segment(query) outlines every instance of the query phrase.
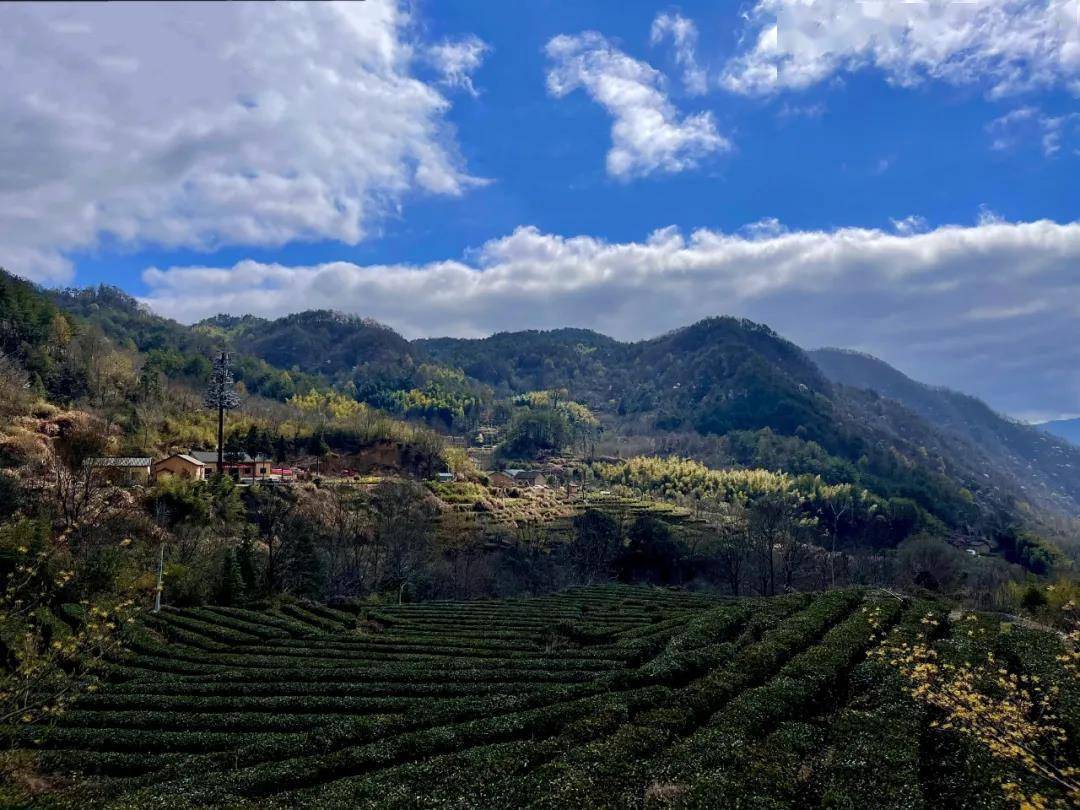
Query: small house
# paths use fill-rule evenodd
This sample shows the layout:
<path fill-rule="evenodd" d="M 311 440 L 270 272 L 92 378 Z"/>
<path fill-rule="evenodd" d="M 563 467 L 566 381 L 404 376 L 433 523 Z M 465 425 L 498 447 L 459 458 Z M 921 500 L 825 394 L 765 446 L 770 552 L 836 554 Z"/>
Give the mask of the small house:
<path fill-rule="evenodd" d="M 438 472 L 436 475 L 436 480 L 442 483 L 449 483 L 454 481 L 456 476 L 451 472 Z"/>
<path fill-rule="evenodd" d="M 531 487 L 538 487 L 546 485 L 546 478 L 543 473 L 537 470 L 520 470 L 514 475 L 514 479 L 520 486 Z"/>
<path fill-rule="evenodd" d="M 543 474 L 537 470 L 528 470 L 520 468 L 507 468 L 507 469 L 490 474 L 489 479 L 491 486 L 497 488 L 506 488 L 517 487 L 526 488 L 545 485 L 546 480 Z"/>
<path fill-rule="evenodd" d="M 152 459 L 148 457 L 97 457 L 87 459 L 84 463 L 85 467 L 94 475 L 100 475 L 113 482 L 131 484 L 145 482 L 149 479 Z"/>
<path fill-rule="evenodd" d="M 508 468 L 503 472 L 513 481 L 512 486 L 526 487 L 541 486 L 545 484 L 546 480 L 543 474 L 537 470 L 528 470 L 520 468 Z"/>
<path fill-rule="evenodd" d="M 507 489 L 518 486 L 513 477 L 504 472 L 497 471 L 490 474 L 489 479 L 489 484 L 492 488 L 499 489 Z"/>
<path fill-rule="evenodd" d="M 218 456 L 216 451 L 208 451 L 192 450 L 187 455 L 192 458 L 205 465 L 208 475 L 217 471 L 217 464 Z M 227 462 L 224 463 L 227 467 Z"/>
<path fill-rule="evenodd" d="M 254 478 L 265 478 L 270 476 L 272 472 L 272 464 L 271 459 L 260 455 L 252 458 L 247 452 L 241 453 L 225 453 L 223 460 L 223 472 L 237 479 Z M 210 471 L 217 471 L 217 451 L 191 451 L 188 455 L 202 462 Z"/>
<path fill-rule="evenodd" d="M 176 477 L 191 480 L 204 480 L 206 476 L 207 465 L 191 455 L 177 453 L 153 463 L 151 470 L 152 477 L 156 480 L 166 477 Z"/>

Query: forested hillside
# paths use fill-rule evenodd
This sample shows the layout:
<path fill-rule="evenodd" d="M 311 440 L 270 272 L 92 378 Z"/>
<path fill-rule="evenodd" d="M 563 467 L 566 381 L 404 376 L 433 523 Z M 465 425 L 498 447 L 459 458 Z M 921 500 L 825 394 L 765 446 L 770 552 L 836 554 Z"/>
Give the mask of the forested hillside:
<path fill-rule="evenodd" d="M 876 358 L 860 353 L 834 349 L 819 349 L 809 354 L 829 379 L 839 384 L 873 391 L 899 402 L 945 433 L 965 440 L 984 455 L 986 470 L 1005 471 L 1022 492 L 1041 507 L 1061 510 L 1074 515 L 1080 513 L 1080 448 L 1053 436 L 1052 432 L 1025 425 L 996 413 L 982 401 L 962 393 L 943 388 L 935 388 L 913 380 Z"/>
<path fill-rule="evenodd" d="M 273 320 L 252 317 L 218 316 L 196 324 L 195 329 L 226 340 L 237 351 L 259 357 L 276 367 L 287 370 L 298 370 L 328 377 L 349 379 L 358 367 L 377 368 L 414 365 L 413 350 L 407 341 L 391 329 L 372 320 L 328 311 L 308 311 Z"/>
<path fill-rule="evenodd" d="M 540 390 L 562 390 L 598 415 L 606 436 L 728 437 L 739 463 L 801 472 L 804 459 L 822 456 L 813 466 L 831 480 L 862 484 L 886 496 L 911 498 L 954 529 L 992 532 L 1016 523 L 1018 502 L 1073 515 L 1079 513 L 1080 462 L 1070 467 L 1070 452 L 1040 433 L 1002 419 L 972 397 L 939 394 L 908 379 L 906 386 L 893 385 L 895 403 L 877 400 L 830 381 L 810 356 L 763 325 L 732 318 L 713 318 L 650 340 L 626 344 L 583 329 L 502 333 L 483 339 L 426 339 L 409 343 L 388 328 L 368 320 L 326 312 L 306 312 L 275 320 L 220 315 L 189 328 L 152 314 L 121 292 L 104 288 L 53 295 L 56 305 L 96 326 L 120 345 L 133 345 L 168 376 L 197 379 L 214 347 L 227 347 L 235 352 L 238 376 L 250 390 L 281 401 L 315 387 L 333 387 L 368 404 L 454 433 L 470 429 L 498 399 Z M 681 442 L 692 456 L 709 443 Z M 816 358 L 844 382 L 838 370 L 819 354 Z M 783 454 L 769 436 L 787 437 Z"/>
<path fill-rule="evenodd" d="M 50 298 L 55 306 L 106 336 L 118 348 L 136 351 L 145 356 L 144 370 L 175 380 L 184 380 L 197 386 L 202 384 L 210 370 L 210 359 L 215 352 L 230 346 L 212 329 L 186 326 L 152 313 L 131 296 L 114 287 L 100 286 L 95 288 L 67 289 L 50 293 Z M 298 393 L 305 393 L 323 380 L 320 376 L 292 366 L 276 367 L 254 353 L 238 352 L 234 358 L 235 373 L 248 391 L 281 401 Z"/>

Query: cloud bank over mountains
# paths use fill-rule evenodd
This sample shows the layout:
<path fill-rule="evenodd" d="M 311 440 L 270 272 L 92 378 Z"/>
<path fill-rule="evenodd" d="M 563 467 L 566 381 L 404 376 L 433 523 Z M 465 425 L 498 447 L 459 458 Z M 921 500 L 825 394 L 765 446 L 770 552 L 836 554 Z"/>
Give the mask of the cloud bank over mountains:
<path fill-rule="evenodd" d="M 787 232 L 777 221 L 758 223 L 734 234 L 702 229 L 686 235 L 674 228 L 659 230 L 640 242 L 614 243 L 586 236 L 564 237 L 525 227 L 483 245 L 465 261 L 449 260 L 417 265 L 362 266 L 341 262 L 299 267 L 243 261 L 232 267 L 187 267 L 148 270 L 143 277 L 151 290 L 144 301 L 155 310 L 188 322 L 223 311 L 275 316 L 305 308 L 330 308 L 370 315 L 411 336 L 454 335 L 475 336 L 501 330 L 585 326 L 622 338 L 644 338 L 713 314 L 736 314 L 762 321 L 804 346 L 838 345 L 873 352 L 928 381 L 978 393 L 1002 410 L 1037 419 L 1026 391 L 1037 390 L 1046 415 L 1070 411 L 1080 396 L 1080 347 L 1074 339 L 1080 323 L 1080 222 L 1061 224 L 1047 221 L 1008 223 L 986 214 L 977 225 L 928 228 L 915 217 L 897 221 L 895 232 L 860 228 Z"/>

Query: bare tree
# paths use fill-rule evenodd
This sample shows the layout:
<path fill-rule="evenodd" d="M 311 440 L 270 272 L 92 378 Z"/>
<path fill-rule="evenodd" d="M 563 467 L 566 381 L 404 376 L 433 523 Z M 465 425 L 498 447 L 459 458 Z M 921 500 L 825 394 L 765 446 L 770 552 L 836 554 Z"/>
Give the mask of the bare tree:
<path fill-rule="evenodd" d="M 384 584 L 398 587 L 398 601 L 402 600 L 406 589 L 415 583 L 416 577 L 430 557 L 433 528 L 434 509 L 424 488 L 415 482 L 399 481 L 383 481 L 373 490 L 372 507 L 376 541 L 381 548 L 383 569 L 381 578 Z"/>
<path fill-rule="evenodd" d="M 309 508 L 316 512 L 316 521 L 323 527 L 326 543 L 328 585 L 332 594 L 340 596 L 350 596 L 362 594 L 370 583 L 377 567 L 378 555 L 369 514 L 358 501 L 358 490 L 348 485 L 323 488 L 311 499 Z"/>
<path fill-rule="evenodd" d="M 777 562 L 786 587 L 790 587 L 797 569 L 804 558 L 802 549 L 808 528 L 803 518 L 797 498 L 790 492 L 773 492 L 758 497 L 749 508 L 749 545 L 757 568 L 759 591 L 763 596 L 776 594 L 777 576 Z"/>
<path fill-rule="evenodd" d="M 266 577 L 267 587 L 273 592 L 279 580 L 282 551 L 289 531 L 293 526 L 297 504 L 295 499 L 282 491 L 271 489 L 266 492 L 258 510 L 258 521 L 261 535 L 267 547 L 267 562 Z"/>
<path fill-rule="evenodd" d="M 736 596 L 740 595 L 751 548 L 750 540 L 748 510 L 742 500 L 734 500 L 718 513 L 713 522 L 716 533 L 716 557 L 732 594 Z"/>
<path fill-rule="evenodd" d="M 485 552 L 485 536 L 473 513 L 449 512 L 444 514 L 440 522 L 438 536 L 438 546 L 449 569 L 451 580 L 453 596 L 459 599 L 467 599 L 476 596 L 482 586 L 482 562 Z"/>
<path fill-rule="evenodd" d="M 45 485 L 47 499 L 52 505 L 60 533 L 66 536 L 78 532 L 83 526 L 100 524 L 119 496 L 119 490 L 93 466 L 92 459 L 103 452 L 105 446 L 104 431 L 91 424 L 74 424 L 66 427 L 60 436 L 47 444 L 43 458 L 41 482 Z"/>
<path fill-rule="evenodd" d="M 843 497 L 827 498 L 826 502 L 829 509 L 831 521 L 830 532 L 830 553 L 828 557 L 829 563 L 830 587 L 836 588 L 836 570 L 835 563 L 837 555 L 836 543 L 840 530 L 840 522 L 847 513 L 853 511 L 854 506 L 852 493 L 849 488 Z"/>
<path fill-rule="evenodd" d="M 24 369 L 14 360 L 0 351 L 0 417 L 20 414 L 27 410 L 33 398 L 31 393 L 29 377 Z"/>
<path fill-rule="evenodd" d="M 612 562 L 619 548 L 622 536 L 618 522 L 606 512 L 596 509 L 587 509 L 573 518 L 574 540 L 570 547 L 570 554 L 579 575 L 584 582 L 589 584 L 607 579 L 610 575 Z"/>

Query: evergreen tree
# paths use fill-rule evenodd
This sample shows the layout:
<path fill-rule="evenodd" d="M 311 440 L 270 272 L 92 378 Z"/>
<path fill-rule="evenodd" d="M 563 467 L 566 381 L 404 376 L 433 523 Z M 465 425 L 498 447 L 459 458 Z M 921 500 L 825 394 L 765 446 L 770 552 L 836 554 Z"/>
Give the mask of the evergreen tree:
<path fill-rule="evenodd" d="M 226 462 L 236 462 L 242 460 L 245 452 L 245 448 L 244 444 L 236 434 L 231 434 L 226 440 L 223 452 L 223 457 Z"/>
<path fill-rule="evenodd" d="M 297 596 L 308 599 L 317 600 L 323 597 L 325 589 L 325 572 L 322 560 L 318 553 L 310 533 L 302 532 L 292 539 L 287 557 L 285 577 L 291 591 Z"/>
<path fill-rule="evenodd" d="M 226 550 L 223 560 L 220 599 L 222 605 L 233 606 L 242 604 L 246 598 L 245 585 L 236 549 L 230 548 Z"/>
<path fill-rule="evenodd" d="M 259 595 L 262 591 L 261 584 L 259 580 L 261 568 L 258 563 L 254 545 L 250 537 L 245 537 L 236 551 L 237 559 L 245 592 L 249 598 Z"/>
<path fill-rule="evenodd" d="M 218 414 L 217 471 L 220 476 L 223 469 L 224 437 L 224 414 L 226 410 L 233 410 L 240 407 L 240 399 L 235 390 L 235 382 L 231 366 L 230 357 L 227 352 L 221 352 L 215 359 L 207 388 L 204 395 L 204 406 L 209 409 L 216 409 Z"/>

